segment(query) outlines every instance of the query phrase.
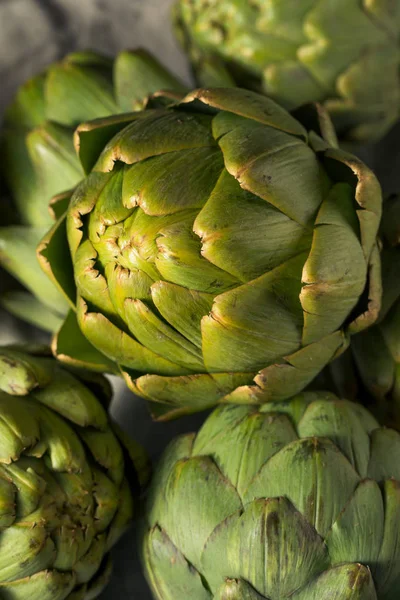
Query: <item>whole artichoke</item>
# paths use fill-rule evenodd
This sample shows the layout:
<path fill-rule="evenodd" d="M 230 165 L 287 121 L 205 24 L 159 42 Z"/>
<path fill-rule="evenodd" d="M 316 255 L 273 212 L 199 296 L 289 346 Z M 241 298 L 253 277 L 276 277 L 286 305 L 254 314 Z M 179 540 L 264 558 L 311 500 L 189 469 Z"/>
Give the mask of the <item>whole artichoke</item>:
<path fill-rule="evenodd" d="M 320 125 L 331 140 L 333 136 L 329 121 L 320 112 L 321 124 L 312 109 L 299 114 L 306 126 L 266 97 L 235 88 L 194 91 L 178 103 L 165 105 L 165 97 L 154 100 L 153 109 L 79 125 L 74 142 L 88 176 L 72 194 L 66 223 L 62 217 L 38 249 L 43 267 L 76 307 L 79 328 L 93 346 L 119 366 L 132 390 L 153 402 L 154 414 L 160 417 L 204 409 L 219 402 L 258 403 L 290 397 L 305 387 L 327 363 L 347 346 L 348 336 L 373 322 L 379 307 L 380 277 L 376 237 L 381 211 L 381 189 L 375 177 L 359 159 L 331 146 L 316 133 Z M 52 347 L 63 360 L 85 359 L 79 352 L 82 338 L 71 313 Z M 67 275 L 66 260 L 71 251 L 74 280 Z"/>
<path fill-rule="evenodd" d="M 148 94 L 162 88 L 183 89 L 181 84 L 150 55 L 143 50 L 121 52 L 114 61 L 92 52 L 79 52 L 68 55 L 60 62 L 50 65 L 44 72 L 21 86 L 14 101 L 5 114 L 1 159 L 2 169 L 19 214 L 19 220 L 14 225 L 5 227 L 4 217 L 0 231 L 0 261 L 30 292 L 14 290 L 2 298 L 2 302 L 10 312 L 40 327 L 53 331 L 58 329 L 68 309 L 68 303 L 43 274 L 36 260 L 36 245 L 56 219 L 55 206 L 48 208 L 52 197 L 73 188 L 85 175 L 73 145 L 73 131 L 80 122 L 140 108 Z"/>
<path fill-rule="evenodd" d="M 381 310 L 376 324 L 358 336 L 354 336 L 350 348 L 336 361 L 331 364 L 326 375 L 324 385 L 334 384 L 333 389 L 350 398 L 362 397 L 369 401 L 371 408 L 381 420 L 393 427 L 400 428 L 400 196 L 393 196 L 385 201 L 380 233 L 382 242 L 382 279 L 383 293 Z"/>
<path fill-rule="evenodd" d="M 147 528 L 143 537 L 142 552 L 147 578 L 157 599 L 168 600 L 324 600 L 398 600 L 400 592 L 400 435 L 393 430 L 382 428 L 365 408 L 325 392 L 308 392 L 289 401 L 261 407 L 227 406 L 216 409 L 197 434 L 184 435 L 171 442 L 162 458 L 151 487 L 147 507 Z"/>
<path fill-rule="evenodd" d="M 119 432 L 109 420 L 106 409 L 110 391 L 106 381 L 99 376 L 67 371 L 41 349 L 2 347 L 0 351 L 0 540 L 0 597 L 5 600 L 90 600 L 98 596 L 108 581 L 112 566 L 108 552 L 130 523 L 134 512 L 133 495 L 147 478 L 147 464 L 141 449 Z"/>
<path fill-rule="evenodd" d="M 200 85 L 224 85 L 236 83 L 241 86 L 264 92 L 290 109 L 311 101 L 323 102 L 330 113 L 340 136 L 359 141 L 365 141 L 381 137 L 399 117 L 400 97 L 400 3 L 396 1 L 362 0 L 248 0 L 178 0 L 174 15 L 178 36 L 189 55 Z"/>

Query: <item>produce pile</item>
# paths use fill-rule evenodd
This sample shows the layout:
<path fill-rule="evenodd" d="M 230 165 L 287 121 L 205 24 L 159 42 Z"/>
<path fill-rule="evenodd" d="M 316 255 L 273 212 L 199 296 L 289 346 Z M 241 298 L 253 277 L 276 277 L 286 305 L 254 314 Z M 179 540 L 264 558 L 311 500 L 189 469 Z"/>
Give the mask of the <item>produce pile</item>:
<path fill-rule="evenodd" d="M 143 570 L 157 600 L 399 600 L 400 589 L 400 195 L 383 199 L 378 178 L 357 155 L 398 120 L 400 101 L 400 4 L 391 1 L 349 2 L 343 19 L 343 1 L 244 0 L 179 0 L 174 11 L 175 26 L 191 60 L 198 87 L 190 90 L 145 50 L 124 51 L 112 60 L 88 51 L 74 52 L 22 85 L 5 115 L 0 158 L 14 210 L 0 225 L 0 264 L 11 276 L 2 287 L 1 305 L 21 320 L 48 332 L 50 346 L 4 346 L 0 351 L 0 598 L 7 600 L 92 600 L 100 595 L 111 575 L 111 549 L 135 517 Z M 162 421 L 213 408 L 200 431 L 173 439 L 158 463 L 149 486 L 149 462 L 140 446 L 124 433 L 109 415 L 110 387 L 105 374 L 119 375 L 131 391 L 145 400 L 154 419 Z"/>

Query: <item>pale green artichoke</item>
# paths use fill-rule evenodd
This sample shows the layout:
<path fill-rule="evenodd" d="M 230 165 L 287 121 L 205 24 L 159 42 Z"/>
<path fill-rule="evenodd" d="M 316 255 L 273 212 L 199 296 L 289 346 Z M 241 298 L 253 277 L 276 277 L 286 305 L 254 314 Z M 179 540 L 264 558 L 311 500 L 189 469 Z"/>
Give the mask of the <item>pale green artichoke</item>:
<path fill-rule="evenodd" d="M 308 392 L 287 402 L 260 407 L 228 406 L 217 408 L 197 434 L 183 435 L 171 443 L 162 457 L 151 486 L 146 513 L 147 524 L 142 543 L 143 561 L 149 583 L 157 600 L 395 600 L 400 596 L 400 434 L 390 429 L 381 428 L 366 408 L 323 392 Z"/>
<path fill-rule="evenodd" d="M 264 92 L 290 109 L 311 101 L 321 101 L 330 113 L 340 136 L 359 141 L 367 141 L 381 137 L 398 119 L 400 111 L 400 2 L 393 0 L 177 0 L 174 18 L 178 35 L 190 58 L 200 86 L 236 84 Z"/>
<path fill-rule="evenodd" d="M 134 497 L 147 479 L 148 469 L 143 451 L 114 426 L 107 415 L 110 390 L 105 379 L 82 372 L 70 372 L 64 369 L 42 349 L 1 347 L 0 355 L 0 598 L 7 600 L 91 600 L 97 597 L 108 582 L 112 565 L 108 552 L 128 526 L 134 514 Z"/>
<path fill-rule="evenodd" d="M 73 188 L 85 175 L 73 145 L 74 128 L 81 122 L 141 108 L 148 94 L 162 88 L 184 89 L 182 85 L 145 51 L 121 52 L 114 61 L 92 52 L 79 52 L 68 55 L 60 62 L 50 65 L 45 72 L 25 83 L 19 90 L 14 101 L 5 114 L 1 156 L 1 167 L 19 214 L 19 220 L 10 226 L 2 214 L 0 233 L 0 263 L 30 291 L 14 290 L 1 298 L 2 304 L 11 312 L 27 321 L 50 331 L 57 331 L 68 309 L 68 303 L 43 274 L 36 260 L 36 246 L 57 217 L 55 205 L 48 207 L 52 197 Z"/>
<path fill-rule="evenodd" d="M 119 368 L 132 390 L 151 401 L 154 415 L 160 418 L 201 410 L 221 402 L 260 403 L 285 399 L 302 390 L 326 364 L 348 345 L 349 336 L 374 322 L 380 303 L 380 273 L 376 238 L 381 212 L 381 189 L 374 175 L 359 159 L 336 148 L 330 121 L 321 110 L 304 110 L 295 118 L 266 97 L 240 89 L 197 90 L 174 104 L 164 105 L 170 98 L 157 96 L 146 110 L 79 125 L 74 141 L 87 177 L 72 194 L 67 213 L 44 239 L 37 252 L 43 267 L 65 294 L 76 313 L 71 312 L 53 344 L 53 351 L 62 359 L 97 368 Z M 98 362 L 86 352 L 85 337 L 100 352 Z"/>

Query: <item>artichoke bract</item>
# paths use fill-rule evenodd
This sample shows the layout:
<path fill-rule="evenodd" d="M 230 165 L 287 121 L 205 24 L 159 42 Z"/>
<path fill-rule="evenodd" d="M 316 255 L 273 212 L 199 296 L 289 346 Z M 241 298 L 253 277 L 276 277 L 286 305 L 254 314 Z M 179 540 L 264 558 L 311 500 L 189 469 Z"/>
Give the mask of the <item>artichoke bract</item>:
<path fill-rule="evenodd" d="M 2 135 L 1 166 L 19 216 L 15 223 L 6 227 L 3 217 L 0 230 L 0 260 L 3 266 L 30 291 L 15 290 L 2 297 L 2 302 L 9 311 L 38 326 L 56 332 L 68 310 L 68 303 L 43 274 L 36 260 L 36 246 L 45 233 L 52 226 L 57 215 L 49 204 L 52 197 L 73 188 L 85 175 L 73 145 L 74 128 L 81 122 L 141 108 L 147 95 L 161 88 L 183 89 L 182 85 L 150 55 L 142 50 L 132 52 L 124 50 L 113 60 L 89 51 L 72 53 L 59 62 L 52 64 L 42 73 L 21 86 L 14 101 L 6 112 Z"/>
<path fill-rule="evenodd" d="M 153 413 L 160 418 L 203 409 L 220 402 L 260 403 L 285 399 L 302 390 L 324 366 L 346 347 L 349 336 L 374 322 L 380 299 L 379 255 L 375 241 L 381 213 L 381 189 L 373 173 L 355 157 L 328 144 L 335 138 L 329 121 L 320 108 L 301 111 L 305 125 L 267 98 L 244 89 L 220 89 L 196 90 L 177 103 L 165 105 L 166 98 L 159 96 L 148 110 L 83 124 L 77 130 L 74 143 L 88 176 L 73 193 L 66 212 L 39 246 L 38 259 L 75 308 L 80 331 L 107 359 L 118 364 L 132 390 L 151 401 Z M 52 346 L 59 359 L 78 359 L 81 344 L 75 318 L 71 312 Z M 66 258 L 71 251 L 74 281 L 66 275 Z M 320 126 L 327 139 L 316 133 Z"/>
<path fill-rule="evenodd" d="M 174 13 L 177 35 L 191 59 L 198 82 L 203 86 L 235 84 L 266 93 L 290 109 L 312 101 L 323 102 L 332 117 L 340 137 L 364 142 L 381 137 L 398 119 L 400 102 L 400 6 L 399 2 L 355 0 L 251 0 L 178 0 Z"/>
<path fill-rule="evenodd" d="M 147 502 L 146 525 L 141 546 L 146 575 L 155 597 L 161 600 L 282 600 L 288 598 L 295 600 L 397 600 L 400 592 L 400 576 L 398 566 L 400 558 L 400 435 L 393 430 L 381 428 L 371 414 L 359 404 L 340 399 L 327 392 L 307 392 L 286 402 L 265 405 L 260 408 L 234 405 L 219 407 L 208 417 L 198 434 L 186 434 L 171 442 L 161 459 L 153 480 Z"/>
<path fill-rule="evenodd" d="M 376 324 L 352 339 L 350 347 L 338 360 L 332 363 L 327 374 L 327 383 L 331 380 L 334 384 L 333 389 L 350 398 L 361 396 L 368 400 L 379 419 L 393 427 L 400 428 L 400 196 L 394 196 L 385 200 L 380 232 L 382 243 L 381 257 L 382 265 L 382 284 L 383 292 L 381 309 Z"/>
<path fill-rule="evenodd" d="M 106 410 L 110 395 L 109 385 L 101 376 L 83 372 L 71 372 L 64 369 L 42 348 L 0 347 L 0 356 L 0 597 L 9 600 L 88 600 L 97 597 L 108 582 L 112 567 L 109 551 L 129 525 L 135 512 L 134 498 L 147 478 L 148 465 L 143 450 L 111 423 Z"/>

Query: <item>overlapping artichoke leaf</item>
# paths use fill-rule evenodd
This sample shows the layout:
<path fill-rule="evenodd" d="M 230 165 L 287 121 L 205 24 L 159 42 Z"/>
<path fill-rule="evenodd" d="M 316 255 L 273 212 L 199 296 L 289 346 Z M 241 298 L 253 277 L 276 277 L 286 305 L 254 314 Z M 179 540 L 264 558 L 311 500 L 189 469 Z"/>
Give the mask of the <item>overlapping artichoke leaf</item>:
<path fill-rule="evenodd" d="M 383 291 L 382 304 L 376 324 L 361 334 L 353 338 L 350 349 L 334 363 L 324 374 L 335 390 L 347 397 L 354 398 L 362 396 L 381 421 L 398 428 L 400 424 L 399 402 L 400 350 L 399 344 L 400 336 L 400 248 L 399 244 L 400 226 L 400 204 L 398 195 L 386 199 L 383 204 L 383 216 L 380 231 L 382 243 L 381 253 L 382 267 L 382 285 Z"/>

